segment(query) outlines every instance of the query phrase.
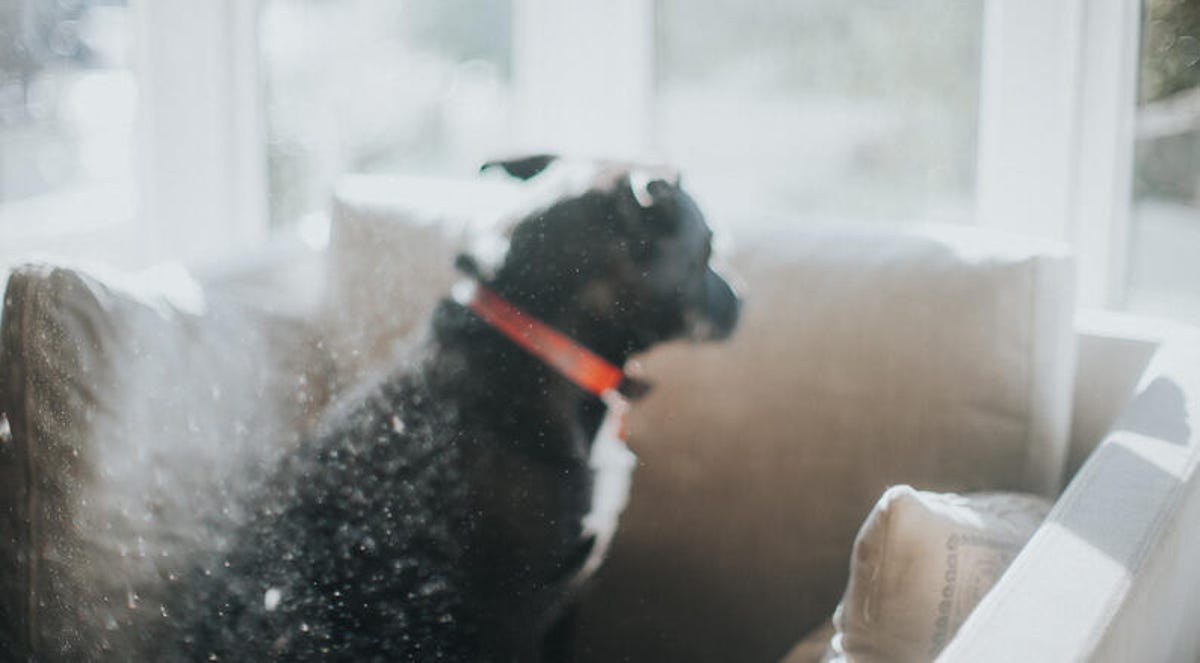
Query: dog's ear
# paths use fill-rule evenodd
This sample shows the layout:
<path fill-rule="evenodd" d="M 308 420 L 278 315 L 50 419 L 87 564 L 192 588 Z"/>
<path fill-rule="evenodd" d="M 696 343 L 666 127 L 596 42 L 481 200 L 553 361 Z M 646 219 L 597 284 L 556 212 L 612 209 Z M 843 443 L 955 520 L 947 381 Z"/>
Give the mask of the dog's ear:
<path fill-rule="evenodd" d="M 482 284 L 487 285 L 493 282 L 496 276 L 497 262 L 494 256 L 482 257 L 478 255 L 464 252 L 457 255 L 453 264 L 458 272 Z M 475 248 L 485 254 L 492 251 L 485 247 L 483 241 Z"/>
<path fill-rule="evenodd" d="M 461 253 L 456 256 L 455 263 L 455 268 L 462 273 L 479 281 L 485 281 L 486 278 L 481 267 L 476 259 L 470 255 L 465 253 Z"/>
<path fill-rule="evenodd" d="M 661 178 L 648 176 L 646 173 L 633 170 L 619 181 L 616 192 L 618 208 L 622 217 L 635 231 L 647 227 L 663 232 L 669 232 L 674 229 L 677 218 L 672 208 L 674 199 L 673 194 L 676 187 Z"/>
<path fill-rule="evenodd" d="M 504 159 L 490 160 L 481 165 L 480 173 L 498 166 L 511 176 L 524 181 L 532 178 L 544 171 L 551 163 L 558 159 L 558 155 L 546 154 L 538 154 Z"/>
<path fill-rule="evenodd" d="M 672 176 L 672 183 L 658 175 L 636 170 L 630 171 L 622 185 L 628 186 L 630 192 L 640 207 L 647 209 L 671 200 L 673 191 L 679 188 L 679 180 L 678 175 Z"/>

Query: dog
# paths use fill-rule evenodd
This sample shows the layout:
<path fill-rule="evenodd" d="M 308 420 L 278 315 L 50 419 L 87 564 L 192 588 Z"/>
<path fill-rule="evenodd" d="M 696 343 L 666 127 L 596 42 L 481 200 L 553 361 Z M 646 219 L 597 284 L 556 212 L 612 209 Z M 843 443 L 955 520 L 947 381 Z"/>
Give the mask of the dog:
<path fill-rule="evenodd" d="M 503 261 L 491 272 L 470 256 L 460 256 L 457 266 L 471 278 L 465 291 L 438 304 L 420 357 L 390 375 L 325 426 L 325 430 L 282 463 L 256 516 L 238 533 L 227 556 L 180 584 L 179 603 L 171 608 L 184 625 L 164 660 L 536 661 L 563 655 L 561 643 L 547 650 L 547 638 L 603 557 L 627 490 L 632 458 L 619 440 L 623 410 L 645 388 L 620 370 L 630 356 L 672 339 L 720 340 L 733 333 L 741 300 L 709 263 L 712 234 L 698 206 L 673 177 L 618 164 L 601 165 L 587 187 L 529 213 L 513 229 Z M 562 161 L 547 154 L 486 164 L 525 181 L 543 178 Z"/>

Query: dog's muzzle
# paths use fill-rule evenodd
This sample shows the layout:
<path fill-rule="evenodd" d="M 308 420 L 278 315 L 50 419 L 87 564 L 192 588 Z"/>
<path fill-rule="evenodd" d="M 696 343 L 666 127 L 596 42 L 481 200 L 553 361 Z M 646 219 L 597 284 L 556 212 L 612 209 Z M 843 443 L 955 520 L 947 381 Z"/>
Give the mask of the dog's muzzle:
<path fill-rule="evenodd" d="M 688 320 L 688 334 L 691 339 L 697 341 L 717 341 L 727 339 L 733 332 L 740 316 L 741 300 L 726 280 L 711 267 L 706 274 L 702 299 L 699 306 L 689 311 Z"/>

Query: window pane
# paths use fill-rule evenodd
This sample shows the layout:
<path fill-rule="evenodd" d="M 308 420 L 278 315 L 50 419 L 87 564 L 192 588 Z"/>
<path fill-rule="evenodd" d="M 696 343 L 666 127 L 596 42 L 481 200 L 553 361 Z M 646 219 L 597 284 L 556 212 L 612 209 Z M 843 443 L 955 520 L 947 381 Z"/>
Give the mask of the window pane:
<path fill-rule="evenodd" d="M 335 178 L 346 172 L 409 172 L 428 175 L 470 170 L 492 155 L 508 132 L 511 82 L 510 3 L 506 0 L 355 0 L 349 3 L 320 0 L 270 0 L 264 4 L 261 29 L 264 70 L 272 222 L 288 223 L 307 213 L 326 208 Z"/>
<path fill-rule="evenodd" d="M 964 219 L 970 211 L 973 189 L 982 21 L 982 0 L 922 0 L 899 3 L 853 3 L 840 0 L 770 0 L 749 3 L 736 0 L 657 0 L 657 146 L 669 159 L 684 166 L 685 176 L 720 216 L 733 223 L 751 218 L 789 223 L 797 221 Z"/>
<path fill-rule="evenodd" d="M 1130 233 L 1129 293 L 1132 308 L 1200 321 L 1200 138 L 1200 0 L 1147 0 L 1144 4 L 1140 72 L 1139 106 L 1137 111 L 1133 211 Z"/>
<path fill-rule="evenodd" d="M 131 16 L 125 0 L 11 0 L 0 4 L 0 224 L 10 231 L 38 231 L 29 225 L 126 220 L 133 214 L 133 128 L 137 88 L 130 68 Z"/>

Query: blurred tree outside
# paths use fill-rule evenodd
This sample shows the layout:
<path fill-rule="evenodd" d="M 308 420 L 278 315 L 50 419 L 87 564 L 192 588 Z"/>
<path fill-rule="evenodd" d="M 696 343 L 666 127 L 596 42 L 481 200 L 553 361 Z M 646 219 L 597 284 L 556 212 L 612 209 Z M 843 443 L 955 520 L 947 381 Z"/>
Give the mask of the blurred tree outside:
<path fill-rule="evenodd" d="M 17 1 L 9 0 L 0 5 L 0 85 L 19 83 L 27 96 L 29 86 L 38 72 L 57 63 L 69 62 L 76 65 L 87 65 L 94 55 L 79 34 L 80 20 L 90 6 L 115 4 L 110 2 L 80 0 L 59 2 L 45 0 L 35 1 L 31 0 Z"/>
<path fill-rule="evenodd" d="M 1140 71 L 1139 97 L 1142 104 L 1158 101 L 1180 92 L 1194 88 L 1200 83 L 1200 67 L 1196 67 L 1200 59 L 1200 0 L 1146 0 L 1143 7 L 1142 53 Z"/>
<path fill-rule="evenodd" d="M 27 198 L 121 175 L 128 150 L 110 150 L 111 159 L 99 153 L 100 142 L 128 142 L 132 123 L 132 85 L 124 66 L 126 0 L 1 0 L 0 5 L 0 201 Z"/>
<path fill-rule="evenodd" d="M 1200 0 L 1144 0 L 1139 74 L 1138 107 L 1136 114 L 1132 214 L 1129 237 L 1128 280 L 1128 304 L 1138 310 L 1200 322 L 1200 265 L 1195 258 L 1200 249 Z"/>
<path fill-rule="evenodd" d="M 1140 63 L 1138 137 L 1135 159 L 1135 197 L 1164 199 L 1200 205 L 1200 0 L 1145 0 L 1143 7 L 1143 27 Z"/>

